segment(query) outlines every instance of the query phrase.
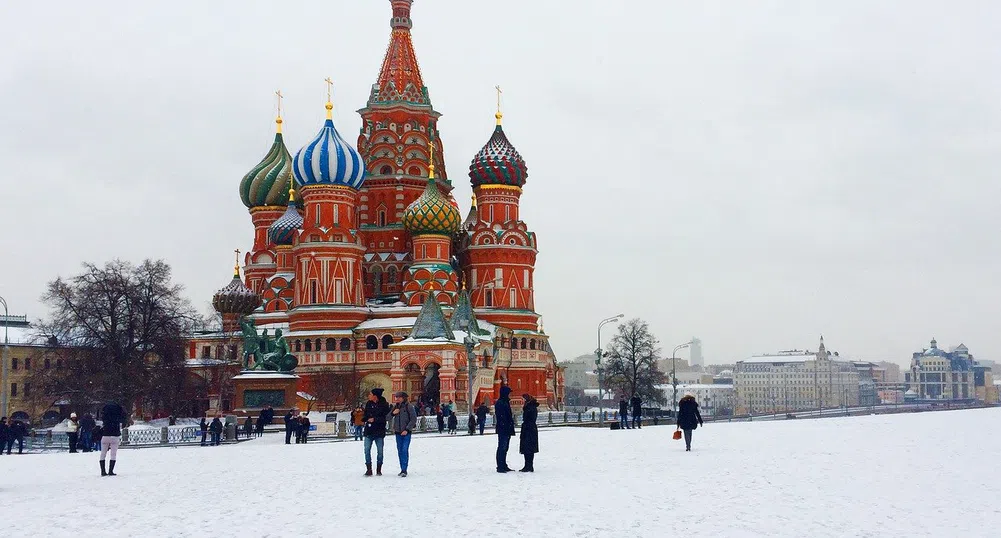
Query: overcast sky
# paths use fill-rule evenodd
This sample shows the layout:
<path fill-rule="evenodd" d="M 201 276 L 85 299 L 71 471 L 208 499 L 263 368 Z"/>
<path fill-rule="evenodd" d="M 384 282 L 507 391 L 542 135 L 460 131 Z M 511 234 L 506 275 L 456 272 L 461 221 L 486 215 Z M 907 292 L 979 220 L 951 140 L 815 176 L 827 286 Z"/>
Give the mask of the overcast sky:
<path fill-rule="evenodd" d="M 1001 259 L 1001 2 L 664 1 L 416 0 L 414 41 L 444 139 L 448 171 L 465 214 L 470 190 L 465 173 L 471 158 L 492 133 L 495 84 L 504 87 L 505 129 L 530 166 L 521 215 L 539 238 L 535 301 L 561 360 L 594 350 L 596 322 L 618 312 L 648 320 L 666 351 L 694 336 L 701 337 L 708 362 L 724 362 L 791 347 L 815 349 L 822 332 L 829 348 L 856 358 L 905 362 L 935 336 L 943 347 L 964 342 L 979 359 L 1000 359 L 999 319 Z M 347 140 L 356 140 L 359 117 L 389 40 L 389 0 L 301 2 L 5 2 L 0 8 L 7 43 L 0 50 L 2 216 L 0 292 L 14 313 L 44 316 L 39 299 L 48 280 L 77 272 L 82 261 L 165 258 L 200 311 L 231 276 L 233 249 L 250 247 L 253 228 L 236 190 L 242 177 L 266 152 L 273 136 L 274 90 L 284 91 L 286 140 L 293 153 L 317 132 L 322 122 L 326 76 L 335 80 L 335 123 Z"/>

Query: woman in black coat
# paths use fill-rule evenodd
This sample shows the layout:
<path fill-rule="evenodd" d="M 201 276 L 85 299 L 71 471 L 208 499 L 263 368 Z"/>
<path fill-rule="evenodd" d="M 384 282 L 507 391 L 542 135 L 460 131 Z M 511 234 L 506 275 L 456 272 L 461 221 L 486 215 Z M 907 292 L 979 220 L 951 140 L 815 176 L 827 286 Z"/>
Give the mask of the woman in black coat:
<path fill-rule="evenodd" d="M 524 403 L 523 408 L 523 418 L 520 439 L 520 453 L 524 455 L 525 465 L 519 472 L 534 472 L 534 455 L 539 452 L 538 429 L 537 422 L 539 402 L 535 398 L 528 394 L 523 394 Z"/>
<path fill-rule="evenodd" d="M 686 444 L 686 451 L 691 451 L 692 431 L 704 423 L 699 411 L 699 406 L 694 395 L 688 393 L 679 402 L 679 407 L 677 419 L 677 425 L 679 429 L 683 430 Z"/>

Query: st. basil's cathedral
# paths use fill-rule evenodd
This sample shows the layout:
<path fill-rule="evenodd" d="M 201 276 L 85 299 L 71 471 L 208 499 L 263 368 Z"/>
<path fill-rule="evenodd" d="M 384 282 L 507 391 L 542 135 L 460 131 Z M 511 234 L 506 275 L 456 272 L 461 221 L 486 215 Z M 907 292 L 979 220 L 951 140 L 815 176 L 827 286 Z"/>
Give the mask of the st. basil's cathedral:
<path fill-rule="evenodd" d="M 441 114 L 434 109 L 420 71 L 411 37 L 411 0 L 392 0 L 391 41 L 365 107 L 359 111 L 362 121 L 355 148 L 337 130 L 328 91 L 325 120 L 317 134 L 293 154 L 286 147 L 280 111 L 274 141 L 264 157 L 240 182 L 239 192 L 254 229 L 253 245 L 245 255 L 242 279 L 238 266 L 232 282 L 217 293 L 212 301 L 223 320 L 222 331 L 200 333 L 190 341 L 189 367 L 204 378 L 213 366 L 237 364 L 241 319 L 252 320 L 258 331 L 280 331 L 298 362 L 296 391 L 301 399 L 313 399 L 324 373 L 341 373 L 355 381 L 360 392 L 376 386 L 408 392 L 413 400 L 432 405 L 450 400 L 465 410 L 468 397 L 466 336 L 474 342 L 474 403 L 496 399 L 504 382 L 517 394 L 528 392 L 555 410 L 562 404 L 563 380 L 533 301 L 537 237 L 520 218 L 519 203 L 529 173 L 525 161 L 505 135 L 499 103 L 493 133 L 471 162 L 468 175 L 474 194 L 468 215 L 463 219 L 447 174 L 438 122 Z M 224 412 L 244 406 L 216 382 L 202 394 L 208 407 Z M 293 407 L 290 401 L 274 407 Z"/>

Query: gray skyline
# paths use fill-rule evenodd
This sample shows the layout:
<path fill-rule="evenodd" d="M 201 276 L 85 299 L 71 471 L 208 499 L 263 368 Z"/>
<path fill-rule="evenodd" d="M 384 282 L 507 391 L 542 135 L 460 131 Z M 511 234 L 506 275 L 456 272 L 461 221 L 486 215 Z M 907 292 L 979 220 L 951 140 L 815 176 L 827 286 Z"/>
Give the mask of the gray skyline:
<path fill-rule="evenodd" d="M 504 87 L 505 131 L 529 164 L 521 216 L 540 239 L 535 301 L 560 360 L 594 350 L 596 322 L 619 312 L 648 321 L 666 352 L 698 333 L 709 364 L 795 347 L 815 349 L 822 333 L 829 348 L 852 358 L 906 362 L 935 336 L 944 348 L 964 342 L 978 359 L 996 359 L 1001 349 L 995 337 L 1001 290 L 995 281 L 1000 268 L 1001 60 L 1001 4 L 983 2 L 579 2 L 415 0 L 414 45 L 440 124 L 449 175 L 464 215 L 469 204 L 468 163 L 493 130 L 494 85 Z M 15 314 L 46 315 L 39 299 L 48 280 L 77 273 L 83 260 L 166 258 L 199 311 L 207 311 L 212 292 L 229 282 L 235 248 L 248 249 L 253 227 L 236 191 L 240 180 L 272 144 L 275 89 L 285 94 L 285 140 L 293 152 L 315 134 L 323 121 L 324 77 L 334 78 L 335 125 L 354 144 L 363 107 L 389 41 L 389 1 L 358 2 L 256 3 L 10 3 L 0 6 L 9 45 L 0 51 L 0 101 L 4 108 L 0 158 L 6 165 L 0 209 L 7 222 L 0 244 L 4 257 L 0 290 Z"/>

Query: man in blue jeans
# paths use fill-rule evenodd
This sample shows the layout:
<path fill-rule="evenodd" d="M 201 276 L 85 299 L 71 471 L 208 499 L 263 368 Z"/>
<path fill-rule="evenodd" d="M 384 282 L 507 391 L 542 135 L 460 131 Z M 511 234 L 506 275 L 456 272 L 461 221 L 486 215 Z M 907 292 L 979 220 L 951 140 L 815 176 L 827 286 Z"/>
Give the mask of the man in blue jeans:
<path fill-rule="evenodd" d="M 496 455 L 497 473 L 505 473 L 511 471 L 506 462 L 506 457 L 509 447 L 511 437 L 515 435 L 515 428 L 510 400 L 511 387 L 505 385 L 500 388 L 500 397 L 495 404 L 495 425 L 498 438 L 498 447 Z"/>
<path fill-rule="evenodd" d="M 374 442 L 377 448 L 377 475 L 381 477 L 382 471 L 384 448 L 384 438 L 386 434 L 386 419 L 390 410 L 388 403 L 383 396 L 384 389 L 376 387 L 372 389 L 369 396 L 369 400 L 366 404 L 364 412 L 364 445 L 365 459 L 367 470 L 364 476 L 372 476 L 372 465 L 371 448 Z"/>
<path fill-rule="evenodd" d="M 417 414 L 415 407 L 408 402 L 408 396 L 406 392 L 401 391 L 394 394 L 395 404 L 392 409 L 390 419 L 395 436 L 401 470 L 398 476 L 407 477 L 409 458 L 409 448 L 413 430 L 416 426 Z"/>

